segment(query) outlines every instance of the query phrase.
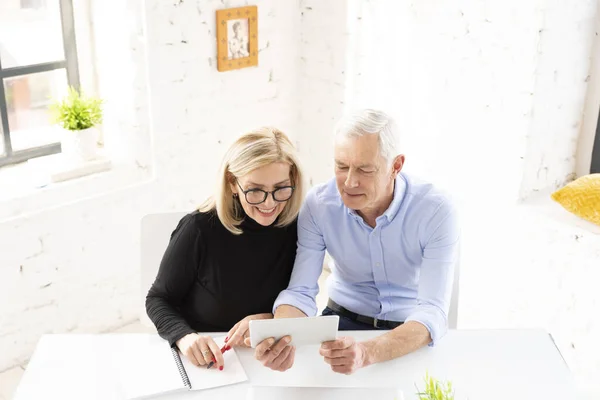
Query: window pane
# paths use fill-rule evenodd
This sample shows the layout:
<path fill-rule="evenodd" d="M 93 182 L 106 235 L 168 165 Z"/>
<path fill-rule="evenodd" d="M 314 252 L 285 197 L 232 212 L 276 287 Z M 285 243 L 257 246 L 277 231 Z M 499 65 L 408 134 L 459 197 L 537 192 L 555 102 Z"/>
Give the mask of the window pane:
<path fill-rule="evenodd" d="M 25 66 L 47 62 L 63 60 L 64 56 L 59 0 L 0 0 L 0 61 L 3 68 Z"/>
<path fill-rule="evenodd" d="M 50 126 L 48 107 L 52 100 L 62 96 L 67 90 L 67 76 L 65 68 L 52 71 L 19 76 L 5 79 L 5 86 L 11 142 L 14 151 L 35 147 L 60 141 L 59 131 L 55 128 Z"/>

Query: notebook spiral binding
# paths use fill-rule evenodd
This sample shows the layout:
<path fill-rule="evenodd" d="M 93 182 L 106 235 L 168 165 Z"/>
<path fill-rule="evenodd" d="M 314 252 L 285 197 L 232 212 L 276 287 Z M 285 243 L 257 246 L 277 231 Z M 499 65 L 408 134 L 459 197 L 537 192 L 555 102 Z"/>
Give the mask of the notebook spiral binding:
<path fill-rule="evenodd" d="M 178 350 L 172 346 L 171 350 L 181 377 L 185 386 L 189 389 L 191 389 L 191 384 L 189 378 L 181 360 Z"/>

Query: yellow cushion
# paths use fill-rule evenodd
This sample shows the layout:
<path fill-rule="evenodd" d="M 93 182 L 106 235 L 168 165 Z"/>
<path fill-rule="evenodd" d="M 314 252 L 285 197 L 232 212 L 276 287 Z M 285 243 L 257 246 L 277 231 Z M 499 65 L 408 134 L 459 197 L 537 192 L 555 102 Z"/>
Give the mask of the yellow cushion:
<path fill-rule="evenodd" d="M 551 197 L 560 204 L 568 211 L 595 224 L 600 225 L 600 173 L 596 173 L 581 177 L 553 193 Z"/>

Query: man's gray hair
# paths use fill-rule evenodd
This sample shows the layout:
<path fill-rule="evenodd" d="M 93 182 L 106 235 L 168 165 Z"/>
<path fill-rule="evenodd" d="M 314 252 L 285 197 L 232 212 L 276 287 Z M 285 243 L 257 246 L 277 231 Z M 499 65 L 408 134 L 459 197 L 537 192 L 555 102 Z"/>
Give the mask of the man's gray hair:
<path fill-rule="evenodd" d="M 342 117 L 337 124 L 335 130 L 335 138 L 354 138 L 362 136 L 366 134 L 377 134 L 379 141 L 379 149 L 381 154 L 388 163 L 391 163 L 395 157 L 399 154 L 399 130 L 393 118 L 381 111 L 372 109 L 362 109 Z"/>

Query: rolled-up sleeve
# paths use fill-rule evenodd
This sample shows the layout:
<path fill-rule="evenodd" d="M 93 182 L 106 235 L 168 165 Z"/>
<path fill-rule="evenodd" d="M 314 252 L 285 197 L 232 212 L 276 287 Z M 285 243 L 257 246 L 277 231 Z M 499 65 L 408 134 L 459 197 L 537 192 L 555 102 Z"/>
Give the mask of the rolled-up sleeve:
<path fill-rule="evenodd" d="M 457 212 L 455 208 L 450 202 L 446 201 L 440 205 L 428 222 L 422 232 L 424 242 L 417 297 L 417 305 L 405 321 L 415 321 L 424 325 L 428 330 L 432 339 L 431 347 L 446 334 L 448 327 L 448 314 L 454 278 L 454 269 L 458 258 L 460 238 L 460 231 Z"/>
<path fill-rule="evenodd" d="M 322 271 L 325 252 L 325 242 L 321 231 L 316 221 L 312 210 L 317 210 L 317 192 L 313 189 L 308 195 L 300 211 L 298 219 L 298 244 L 296 257 L 288 288 L 280 293 L 273 306 L 273 314 L 279 305 L 290 305 L 299 309 L 308 316 L 313 316 L 317 314 L 316 296 L 319 291 L 318 280 Z"/>

